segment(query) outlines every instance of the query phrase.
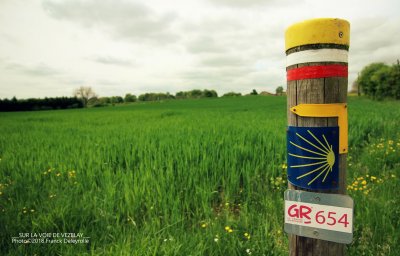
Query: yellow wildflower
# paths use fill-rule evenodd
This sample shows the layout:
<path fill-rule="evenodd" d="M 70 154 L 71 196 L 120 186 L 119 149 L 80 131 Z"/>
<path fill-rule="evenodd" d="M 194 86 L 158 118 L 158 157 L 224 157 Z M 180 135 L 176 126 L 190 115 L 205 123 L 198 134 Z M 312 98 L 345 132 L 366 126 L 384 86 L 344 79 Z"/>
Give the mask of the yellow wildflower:
<path fill-rule="evenodd" d="M 75 178 L 76 177 L 76 173 L 75 170 L 70 171 L 68 173 L 68 177 L 71 178 Z"/>
<path fill-rule="evenodd" d="M 61 173 L 57 173 L 56 175 L 57 177 L 61 176 Z"/>
<path fill-rule="evenodd" d="M 225 229 L 226 232 L 230 233 L 234 232 L 233 231 L 230 226 L 226 226 Z"/>
<path fill-rule="evenodd" d="M 207 226 L 206 222 L 205 224 L 204 222 L 201 226 L 202 228 L 206 228 Z"/>
<path fill-rule="evenodd" d="M 375 176 L 371 176 L 371 180 L 376 180 L 377 178 Z"/>
<path fill-rule="evenodd" d="M 366 185 L 367 184 L 366 180 L 364 180 L 360 183 L 363 185 Z"/>

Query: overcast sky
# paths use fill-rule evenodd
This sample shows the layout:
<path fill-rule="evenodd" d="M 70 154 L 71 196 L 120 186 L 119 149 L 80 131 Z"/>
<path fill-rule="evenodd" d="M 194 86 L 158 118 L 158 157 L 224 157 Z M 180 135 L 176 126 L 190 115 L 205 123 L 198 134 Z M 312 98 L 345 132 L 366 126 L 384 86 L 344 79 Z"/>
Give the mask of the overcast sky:
<path fill-rule="evenodd" d="M 321 17 L 334 17 L 347 19 L 351 25 L 351 37 L 349 61 L 349 88 L 363 67 L 372 62 L 395 63 L 400 57 L 400 0 L 355 0 L 316 1 L 308 0 L 177 0 L 173 1 L 157 0 L 136 1 L 132 0 L 68 0 L 63 1 L 49 0 L 0 0 L 0 98 L 13 97 L 22 98 L 37 97 L 72 96 L 73 89 L 83 85 L 92 87 L 101 96 L 124 95 L 129 92 L 138 95 L 145 92 L 166 92 L 175 93 L 180 90 L 201 89 L 214 89 L 220 94 L 230 91 L 249 93 L 252 89 L 274 92 L 276 87 L 282 85 L 286 88 L 284 36 L 285 29 L 292 24 L 307 19 Z"/>

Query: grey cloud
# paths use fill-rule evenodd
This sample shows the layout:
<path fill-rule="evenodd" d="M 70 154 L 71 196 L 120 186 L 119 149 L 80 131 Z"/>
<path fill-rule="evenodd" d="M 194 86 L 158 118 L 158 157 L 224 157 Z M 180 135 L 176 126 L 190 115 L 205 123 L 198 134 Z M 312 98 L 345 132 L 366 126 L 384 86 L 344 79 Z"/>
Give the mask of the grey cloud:
<path fill-rule="evenodd" d="M 212 68 L 194 68 L 190 70 L 186 71 L 181 74 L 184 79 L 191 79 L 195 80 L 208 81 L 217 82 L 225 80 L 231 80 L 234 78 L 238 78 L 246 76 L 252 72 L 252 69 L 245 67 L 225 67 L 216 69 Z"/>
<path fill-rule="evenodd" d="M 99 63 L 107 65 L 113 65 L 129 67 L 134 65 L 134 63 L 132 61 L 115 57 L 109 56 L 96 56 L 98 57 L 93 57 L 87 58 L 90 60 Z"/>
<path fill-rule="evenodd" d="M 61 74 L 61 72 L 44 64 L 33 65 L 31 66 L 21 64 L 17 63 L 7 63 L 5 66 L 6 69 L 12 71 L 23 73 L 31 76 L 40 77 L 52 77 L 57 76 Z"/>
<path fill-rule="evenodd" d="M 389 19 L 376 17 L 374 18 L 369 18 L 359 19 L 351 22 L 351 33 L 349 55 L 349 82 L 351 84 L 361 70 L 370 63 L 377 62 L 384 62 L 388 64 L 393 64 L 400 55 L 400 50 L 398 43 L 400 40 L 400 33 L 398 25 L 400 22 L 399 18 Z"/>
<path fill-rule="evenodd" d="M 219 53 L 226 51 L 226 49 L 218 42 L 212 37 L 204 34 L 196 37 L 195 39 L 191 40 L 186 44 L 186 48 L 189 52 L 197 54 L 198 53 L 214 53 L 221 52 Z"/>
<path fill-rule="evenodd" d="M 54 18 L 74 22 L 88 28 L 98 28 L 108 32 L 117 37 L 131 40 L 158 43 L 166 43 L 178 40 L 178 35 L 173 32 L 171 27 L 176 15 L 171 14 L 159 15 L 145 5 L 135 2 L 131 2 L 120 0 L 116 1 L 106 0 L 98 1 L 92 0 L 84 1 L 72 0 L 74 1 L 57 2 L 48 0 L 43 3 L 43 8 Z"/>
<path fill-rule="evenodd" d="M 207 17 L 195 23 L 186 23 L 182 26 L 182 30 L 187 33 L 194 34 L 192 33 L 198 34 L 217 35 L 230 33 L 235 32 L 244 28 L 243 24 L 234 17 L 230 17 L 228 16 L 224 17 L 220 17 Z"/>
<path fill-rule="evenodd" d="M 276 88 L 277 86 L 282 85 L 285 87 L 285 82 L 286 84 L 285 77 L 286 73 L 284 70 L 281 72 L 275 70 L 275 73 L 272 69 L 272 71 L 264 71 L 252 73 L 250 77 L 251 84 L 253 84 L 256 86 L 264 86 L 272 88 Z M 281 84 L 276 84 L 275 85 L 276 81 L 281 81 Z"/>
<path fill-rule="evenodd" d="M 249 93 L 253 88 L 260 92 L 263 91 L 268 91 L 273 92 L 277 86 L 282 84 L 275 84 L 273 81 L 277 79 L 282 80 L 279 74 L 268 74 L 268 72 L 255 72 L 249 68 L 244 68 L 234 68 L 210 69 L 200 68 L 187 71 L 182 74 L 183 80 L 187 88 L 211 88 L 216 89 L 219 94 L 222 94 L 231 91 L 235 91 L 245 93 Z"/>
<path fill-rule="evenodd" d="M 210 67 L 215 67 L 219 68 L 224 67 L 235 67 L 248 66 L 248 62 L 242 58 L 237 56 L 227 55 L 218 55 L 220 56 L 215 56 L 203 58 L 200 62 L 200 65 Z"/>
<path fill-rule="evenodd" d="M 265 26 L 258 24 L 249 24 L 241 22 L 230 17 L 210 19 L 193 24 L 187 24 L 184 28 L 186 36 L 193 38 L 185 43 L 186 49 L 191 53 L 197 55 L 202 55 L 212 53 L 228 54 L 233 53 L 241 53 L 255 59 L 262 58 L 271 58 L 275 59 L 284 58 L 284 25 L 274 21 Z"/>
<path fill-rule="evenodd" d="M 83 80 L 78 77 L 74 77 L 62 70 L 51 67 L 46 64 L 42 63 L 29 65 L 15 62 L 1 61 L 1 58 L 0 62 L 5 70 L 11 73 L 5 76 L 12 75 L 16 76 L 20 79 L 24 80 L 35 85 L 36 86 L 40 87 L 41 84 L 48 87 L 54 89 L 54 86 L 62 84 L 67 87 L 73 85 L 73 86 L 85 84 Z M 41 81 L 41 83 L 36 82 Z M 43 83 L 42 81 L 47 81 Z M 59 90 L 59 88 L 56 89 Z"/>
<path fill-rule="evenodd" d="M 247 24 L 242 24 L 235 21 L 231 23 L 232 19 L 226 18 L 228 25 L 221 20 L 210 20 L 197 24 L 197 29 L 188 31 L 188 33 L 196 34 L 194 40 L 187 42 L 186 47 L 198 60 L 194 68 L 181 74 L 183 78 L 188 84 L 197 85 L 208 84 L 222 86 L 229 88 L 242 90 L 250 86 L 259 86 L 259 89 L 267 90 L 278 86 L 284 84 L 285 78 L 285 59 L 283 34 L 284 30 L 283 25 L 276 29 L 273 25 L 266 27 L 258 26 L 254 28 L 249 28 Z M 279 64 L 278 70 L 271 71 L 270 67 L 274 67 Z M 212 26 L 213 30 L 211 33 L 207 28 Z"/>
<path fill-rule="evenodd" d="M 3 32 L 1 33 L 0 34 L 0 40 L 2 43 L 7 42 L 8 44 L 15 45 L 21 45 L 21 41 L 19 40 L 14 36 L 8 33 Z"/>
<path fill-rule="evenodd" d="M 400 19 L 395 19 L 389 20 L 381 18 L 371 18 L 369 19 L 364 19 L 353 22 L 354 28 L 352 26 L 351 37 L 351 41 L 350 50 L 359 53 L 365 53 L 369 54 L 380 49 L 396 45 L 397 47 L 400 40 L 400 31 L 399 27 Z"/>
<path fill-rule="evenodd" d="M 256 7 L 264 5 L 270 5 L 274 4 L 275 6 L 278 5 L 285 6 L 285 5 L 290 3 L 290 0 L 207 0 L 210 2 L 216 4 L 221 5 L 238 8 L 249 7 Z"/>

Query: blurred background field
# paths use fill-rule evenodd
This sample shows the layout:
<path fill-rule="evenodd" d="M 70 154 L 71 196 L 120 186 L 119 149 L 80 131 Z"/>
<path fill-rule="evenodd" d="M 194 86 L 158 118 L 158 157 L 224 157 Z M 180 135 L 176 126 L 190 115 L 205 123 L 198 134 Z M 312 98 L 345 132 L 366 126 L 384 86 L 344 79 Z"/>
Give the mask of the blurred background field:
<path fill-rule="evenodd" d="M 287 235 L 283 231 L 283 192 L 286 188 L 286 97 L 262 96 L 248 96 L 211 99 L 181 100 L 147 103 L 137 103 L 112 107 L 33 112 L 0 113 L 0 255 L 288 255 Z M 355 200 L 354 242 L 348 246 L 348 255 L 395 255 L 400 249 L 400 200 L 398 195 L 400 187 L 400 103 L 393 101 L 376 102 L 362 97 L 349 97 L 349 123 L 348 194 Z M 90 244 L 12 244 L 10 238 L 26 232 L 81 232 L 90 239 Z"/>

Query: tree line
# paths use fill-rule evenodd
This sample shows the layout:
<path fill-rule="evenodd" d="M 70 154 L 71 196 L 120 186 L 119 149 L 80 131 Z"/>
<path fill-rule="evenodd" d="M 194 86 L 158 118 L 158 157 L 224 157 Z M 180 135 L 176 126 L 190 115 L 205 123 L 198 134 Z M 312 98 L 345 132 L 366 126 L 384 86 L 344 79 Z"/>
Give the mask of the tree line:
<path fill-rule="evenodd" d="M 0 111 L 20 111 L 43 110 L 63 109 L 76 108 L 81 108 L 89 106 L 97 107 L 122 103 L 127 103 L 141 101 L 141 102 L 152 101 L 158 101 L 172 99 L 182 99 L 205 98 L 219 97 L 215 90 L 200 90 L 182 91 L 178 92 L 174 95 L 169 93 L 145 93 L 138 96 L 128 93 L 123 97 L 119 96 L 103 97 L 98 97 L 98 96 L 91 87 L 82 86 L 82 87 L 76 89 L 73 93 L 74 97 L 61 97 L 38 99 L 39 98 L 19 99 L 15 97 L 11 99 L 0 99 Z"/>
<path fill-rule="evenodd" d="M 218 97 L 217 91 L 213 90 L 200 90 L 196 89 L 189 91 L 182 91 L 178 92 L 174 95 L 169 93 L 153 93 L 155 92 L 140 94 L 139 96 L 129 93 L 126 94 L 125 97 L 118 96 L 104 97 L 93 97 L 85 101 L 89 103 L 87 104 L 96 107 L 103 106 L 111 104 L 125 103 L 136 102 L 158 101 L 174 99 L 186 99 L 205 98 L 209 98 Z"/>
<path fill-rule="evenodd" d="M 25 99 L 17 99 L 15 96 L 11 99 L 0 99 L 0 111 L 20 111 L 43 110 L 67 109 L 74 108 L 81 108 L 84 106 L 82 100 L 76 97 L 60 97 L 39 99 L 35 98 Z"/>
<path fill-rule="evenodd" d="M 359 91 L 368 96 L 374 99 L 379 100 L 383 99 L 388 98 L 399 100 L 400 98 L 400 64 L 398 59 L 397 63 L 390 66 L 386 64 L 382 63 L 372 63 L 367 66 L 363 68 L 356 82 L 356 86 Z"/>
<path fill-rule="evenodd" d="M 74 90 L 73 97 L 60 97 L 39 99 L 35 98 L 25 99 L 17 99 L 15 96 L 11 99 L 0 99 L 0 111 L 19 111 L 42 110 L 62 109 L 90 107 L 99 107 L 124 103 L 138 102 L 159 101 L 165 100 L 184 99 L 217 98 L 219 94 L 214 90 L 210 90 L 206 89 L 202 90 L 197 89 L 186 91 L 178 91 L 175 95 L 168 93 L 144 93 L 137 96 L 128 92 L 124 97 L 120 96 L 102 97 L 98 96 L 91 87 L 82 86 Z M 222 95 L 221 97 L 235 97 L 242 96 L 242 93 L 229 92 Z M 281 86 L 277 88 L 277 95 L 282 95 L 283 87 Z M 258 95 L 257 91 L 254 89 L 247 95 Z"/>

